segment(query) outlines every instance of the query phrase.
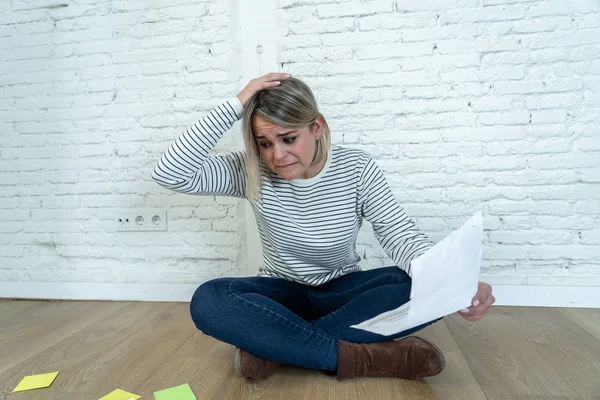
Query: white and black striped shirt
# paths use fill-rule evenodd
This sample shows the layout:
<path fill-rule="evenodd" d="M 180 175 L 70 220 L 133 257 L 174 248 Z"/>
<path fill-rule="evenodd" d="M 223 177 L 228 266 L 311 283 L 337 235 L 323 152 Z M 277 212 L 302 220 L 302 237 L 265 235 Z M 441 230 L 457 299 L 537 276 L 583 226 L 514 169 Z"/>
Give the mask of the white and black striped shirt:
<path fill-rule="evenodd" d="M 324 168 L 315 177 L 308 179 L 286 180 L 262 167 L 262 203 L 252 203 L 262 242 L 265 264 L 258 274 L 285 279 L 312 286 L 318 286 L 345 274 L 361 270 L 359 264 L 360 258 L 355 251 L 356 239 L 364 218 L 371 223 L 375 235 L 390 258 L 411 276 L 410 261 L 432 247 L 433 243 L 423 234 L 407 216 L 394 197 L 379 167 L 366 152 L 332 145 Z M 222 156 L 212 156 L 208 154 L 227 130 L 241 117 L 243 108 L 236 96 L 217 107 L 185 131 L 166 151 L 155 166 L 152 177 L 156 182 L 168 189 L 189 194 L 232 196 L 246 198 L 246 178 L 245 151 L 232 152 Z"/>

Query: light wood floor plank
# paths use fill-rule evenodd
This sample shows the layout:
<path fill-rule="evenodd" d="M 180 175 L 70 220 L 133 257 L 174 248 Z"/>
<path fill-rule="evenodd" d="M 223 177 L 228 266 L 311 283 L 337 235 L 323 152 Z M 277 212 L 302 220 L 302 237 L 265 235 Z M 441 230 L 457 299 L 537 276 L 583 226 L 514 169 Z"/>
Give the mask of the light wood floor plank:
<path fill-rule="evenodd" d="M 356 378 L 340 381 L 333 375 L 327 374 L 323 371 L 313 370 L 308 370 L 290 366 L 283 366 L 277 373 L 267 380 L 253 385 L 255 392 L 253 396 L 249 396 L 250 399 L 277 399 L 294 398 L 303 400 L 346 399 L 356 400 L 361 399 L 388 400 L 401 398 L 423 400 L 436 398 L 434 393 L 426 382 L 417 382 L 394 378 Z M 281 388 L 287 388 L 286 392 L 282 392 Z M 247 385 L 242 380 L 241 385 Z"/>
<path fill-rule="evenodd" d="M 189 305 L 184 303 L 176 303 L 162 313 L 149 312 L 154 318 L 148 323 L 134 327 L 133 332 L 118 344 L 97 357 L 94 362 L 81 369 L 56 386 L 59 391 L 67 393 L 98 393 L 109 392 L 118 386 L 126 390 L 137 387 L 142 382 L 188 339 L 196 331 L 189 315 Z"/>
<path fill-rule="evenodd" d="M 4 320 L 0 335 L 3 340 L 0 343 L 0 372 L 4 371 L 61 341 L 67 337 L 125 306 L 125 303 L 87 302 L 49 302 L 30 307 L 24 312 Z"/>
<path fill-rule="evenodd" d="M 231 345 L 218 341 L 211 337 L 196 329 L 194 334 L 174 353 L 173 357 L 200 357 L 221 358 L 232 359 L 233 355 L 233 348 Z"/>
<path fill-rule="evenodd" d="M 373 378 L 365 377 L 365 378 L 356 378 L 357 394 L 353 399 L 365 399 L 369 398 L 385 400 L 398 399 L 416 399 L 423 400 L 438 399 L 431 386 L 424 381 L 412 381 L 395 378 Z M 370 397 L 372 393 L 373 397 Z"/>
<path fill-rule="evenodd" d="M 547 400 L 593 398 L 600 360 L 597 336 L 598 310 L 552 309 L 497 307 L 480 322 L 472 323 L 457 315 L 450 316 L 416 334 L 432 341 L 444 351 L 447 364 L 442 374 L 419 382 L 390 378 L 358 378 L 342 381 L 324 372 L 285 366 L 269 379 L 254 382 L 235 376 L 233 369 L 233 347 L 205 335 L 194 327 L 189 314 L 189 305 L 184 303 L 36 302 L 0 301 L 0 355 L 16 355 L 20 360 L 0 373 L 0 400 L 95 400 L 119 387 L 151 399 L 155 391 L 189 382 L 199 399 L 335 400 L 364 399 L 374 400 L 395 399 L 474 399 Z M 10 393 L 22 376 L 59 370 L 60 374 L 50 388 L 18 393 Z M 1 358 L 0 368 L 4 366 L 5 358 Z"/>
<path fill-rule="evenodd" d="M 23 312 L 27 308 L 34 306 L 41 302 L 35 301 L 24 301 L 5 299 L 0 299 L 0 326 L 4 326 L 4 322 L 2 320 L 15 314 Z"/>
<path fill-rule="evenodd" d="M 560 312 L 567 317 L 576 324 L 580 326 L 597 339 L 600 340 L 600 309 L 592 309 L 571 308 L 567 309 L 560 309 Z"/>
<path fill-rule="evenodd" d="M 499 399 L 508 396 L 538 395 L 545 396 L 568 396 L 575 397 L 579 395 L 551 367 L 510 324 L 502 314 L 494 307 L 483 320 L 473 324 L 456 314 L 446 317 L 445 321 L 471 368 L 478 382 L 488 399 Z"/>
<path fill-rule="evenodd" d="M 582 398 L 578 396 L 565 396 L 543 395 L 511 395 L 504 393 L 496 393 L 493 398 L 503 400 L 582 400 Z"/>
<path fill-rule="evenodd" d="M 209 399 L 219 395 L 223 399 L 229 398 L 219 389 L 223 383 L 227 387 L 234 385 L 231 364 L 232 360 L 228 359 L 220 358 L 173 356 L 169 358 L 133 389 L 135 393 L 152 399 L 152 392 L 162 389 L 187 383 L 189 383 L 198 399 Z"/>
<path fill-rule="evenodd" d="M 101 395 L 77 394 L 62 393 L 58 392 L 49 393 L 41 397 L 40 400 L 96 400 L 109 393 L 105 393 Z"/>
<path fill-rule="evenodd" d="M 0 343 L 7 340 L 38 330 L 40 326 L 43 326 L 49 322 L 66 313 L 72 312 L 76 313 L 80 312 L 79 304 L 74 302 L 50 302 L 40 301 L 17 312 L 11 312 L 16 308 L 22 307 L 29 302 L 20 302 L 20 307 L 14 302 L 8 302 L 4 303 L 9 309 L 10 314 L 5 317 L 0 326 Z"/>
<path fill-rule="evenodd" d="M 436 376 L 426 379 L 429 384 L 435 393 L 440 399 L 457 400 L 487 400 L 475 377 L 456 342 L 449 330 L 444 320 L 442 320 L 414 334 L 432 342 L 442 350 L 446 361 L 446 366 L 444 371 Z"/>
<path fill-rule="evenodd" d="M 24 376 L 56 371 L 60 372 L 50 389 L 19 393 L 11 396 L 19 396 L 24 400 L 36 400 L 48 392 L 60 391 L 61 384 L 89 365 L 93 365 L 99 357 L 134 333 L 154 319 L 157 314 L 164 312 L 173 306 L 173 304 L 161 303 L 156 304 L 148 303 L 125 303 L 122 308 L 91 325 L 38 353 L 10 369 L 0 374 L 0 400 L 8 399 L 13 389 Z"/>
<path fill-rule="evenodd" d="M 555 309 L 523 307 L 498 308 L 511 324 L 552 367 L 558 374 L 569 382 L 571 387 L 584 399 L 596 400 L 600 399 L 600 341 Z"/>

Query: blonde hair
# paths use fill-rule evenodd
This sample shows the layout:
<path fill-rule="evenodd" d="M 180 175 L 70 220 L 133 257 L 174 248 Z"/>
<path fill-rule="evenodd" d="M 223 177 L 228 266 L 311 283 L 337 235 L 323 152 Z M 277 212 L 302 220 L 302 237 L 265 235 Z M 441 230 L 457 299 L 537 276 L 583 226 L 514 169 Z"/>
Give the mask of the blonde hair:
<path fill-rule="evenodd" d="M 318 116 L 323 119 L 323 134 L 316 142 L 316 151 L 311 165 L 321 162 L 326 158 L 331 141 L 329 128 L 323 115 L 319 112 L 316 100 L 310 88 L 304 83 L 298 79 L 292 77 L 281 81 L 280 85 L 259 91 L 249 100 L 244 109 L 243 116 L 243 124 L 242 128 L 246 153 L 246 161 L 247 177 L 246 194 L 249 199 L 257 202 L 261 200 L 260 192 L 262 187 L 261 170 L 263 166 L 268 172 L 268 166 L 261 162 L 260 153 L 252 129 L 252 117 L 256 115 L 261 116 L 271 123 L 279 126 L 292 128 L 313 127 Z"/>

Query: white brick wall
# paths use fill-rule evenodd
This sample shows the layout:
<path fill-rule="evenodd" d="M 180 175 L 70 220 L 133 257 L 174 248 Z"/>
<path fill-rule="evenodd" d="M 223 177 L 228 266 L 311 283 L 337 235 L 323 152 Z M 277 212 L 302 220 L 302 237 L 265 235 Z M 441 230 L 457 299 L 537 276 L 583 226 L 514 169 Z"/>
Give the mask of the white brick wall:
<path fill-rule="evenodd" d="M 190 124 L 235 90 L 240 67 L 231 68 L 230 61 L 235 50 L 228 2 L 176 0 L 154 5 L 143 1 L 117 2 L 22 0 L 2 3 L 0 46 L 2 57 L 0 64 L 0 122 L 1 126 L 0 177 L 0 281 L 194 283 L 225 274 L 238 274 L 241 268 L 238 262 L 241 237 L 236 219 L 237 203 L 223 199 L 178 195 L 162 189 L 150 179 L 151 170 L 160 153 Z M 113 217 L 120 211 L 136 207 L 154 207 L 168 209 L 169 231 L 153 233 L 114 232 Z M 233 132 L 220 146 L 220 151 L 235 147 Z"/>
<path fill-rule="evenodd" d="M 280 39 L 282 68 L 304 78 L 315 90 L 333 132 L 333 141 L 372 152 L 387 173 L 396 195 L 424 231 L 437 241 L 482 206 L 486 229 L 483 274 L 487 281 L 508 284 L 600 286 L 600 184 L 600 63 L 600 5 L 592 0 L 562 1 L 467 0 L 437 1 L 406 0 L 401 2 L 307 1 L 280 0 L 280 19 L 284 34 Z M 391 264 L 367 228 L 359 236 L 360 252 L 368 269 Z"/>
<path fill-rule="evenodd" d="M 543 285 L 600 286 L 600 6 L 597 1 L 433 0 L 382 1 L 277 0 L 278 18 L 272 21 L 280 67 L 311 84 L 333 131 L 333 142 L 370 151 L 385 170 L 398 200 L 434 240 L 440 239 L 482 206 L 486 228 L 483 276 L 492 283 Z M 156 157 L 191 123 L 240 87 L 243 70 L 240 55 L 238 1 L 174 0 L 161 4 L 152 2 L 14 0 L 0 5 L 0 281 L 195 283 L 219 276 L 245 273 L 244 217 L 236 200 L 179 195 L 165 191 L 149 179 Z M 170 231 L 155 233 L 116 233 L 112 221 L 118 211 L 138 207 L 168 208 Z M 360 237 L 358 249 L 366 269 L 391 264 L 366 226 Z M 219 145 L 218 152 L 240 148 L 239 132 L 230 132 Z"/>

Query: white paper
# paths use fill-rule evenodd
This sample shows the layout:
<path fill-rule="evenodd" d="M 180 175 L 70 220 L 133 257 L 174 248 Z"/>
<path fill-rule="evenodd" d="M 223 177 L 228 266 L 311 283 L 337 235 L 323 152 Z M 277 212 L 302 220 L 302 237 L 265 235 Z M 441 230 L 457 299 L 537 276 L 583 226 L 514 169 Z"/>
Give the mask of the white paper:
<path fill-rule="evenodd" d="M 473 298 L 477 292 L 482 253 L 483 223 L 482 211 L 479 211 L 460 227 L 435 245 L 425 253 L 411 261 L 412 279 L 410 301 L 398 308 L 378 315 L 366 321 L 351 327 L 383 335 L 390 335 L 410 329 L 453 313 L 470 306 Z"/>

